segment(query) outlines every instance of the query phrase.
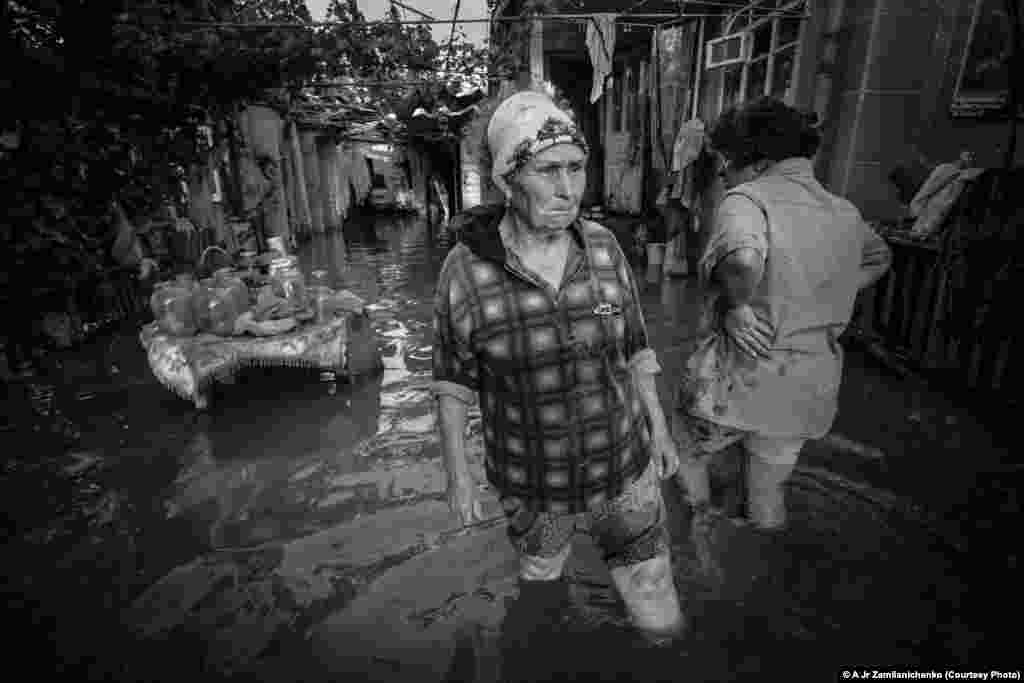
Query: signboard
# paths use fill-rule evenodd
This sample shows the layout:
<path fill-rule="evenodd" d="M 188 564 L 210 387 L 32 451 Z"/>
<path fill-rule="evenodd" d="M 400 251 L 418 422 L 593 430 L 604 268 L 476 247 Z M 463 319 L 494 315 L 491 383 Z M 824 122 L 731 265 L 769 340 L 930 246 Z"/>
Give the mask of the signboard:
<path fill-rule="evenodd" d="M 1010 72 L 1010 56 L 1012 52 L 1012 25 L 1004 0 L 976 0 L 975 7 L 951 108 L 952 115 L 957 117 L 1004 116 L 1009 102 Z M 1018 116 L 1024 116 L 1024 107 L 1018 111 Z"/>

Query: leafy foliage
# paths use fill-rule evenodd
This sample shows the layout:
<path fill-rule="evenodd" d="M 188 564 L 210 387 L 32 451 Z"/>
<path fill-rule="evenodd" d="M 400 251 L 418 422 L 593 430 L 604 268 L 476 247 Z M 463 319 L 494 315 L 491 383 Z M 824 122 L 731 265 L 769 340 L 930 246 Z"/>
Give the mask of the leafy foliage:
<path fill-rule="evenodd" d="M 109 200 L 117 196 L 132 214 L 144 214 L 176 191 L 182 172 L 205 152 L 200 127 L 212 123 L 217 142 L 230 134 L 233 115 L 244 103 L 277 91 L 279 105 L 287 107 L 288 94 L 314 82 L 425 81 L 418 90 L 446 91 L 468 81 L 483 85 L 488 69 L 507 69 L 502 51 L 478 48 L 459 36 L 451 46 L 436 44 L 427 26 L 366 22 L 353 0 L 333 0 L 330 9 L 331 26 L 315 25 L 303 0 L 10 0 L 0 4 L 0 32 L 5 68 L 0 76 L 0 133 L 17 129 L 21 144 L 13 151 L 0 152 L 1 209 L 7 218 L 0 226 L 6 270 L 31 274 L 29 254 L 46 254 L 65 247 L 82 255 L 100 250 L 110 235 Z M 414 87 L 350 86 L 351 96 L 383 113 L 394 111 Z M 96 259 L 81 257 L 79 268 L 96 267 Z M 59 206 L 60 220 L 54 217 L 52 206 Z"/>

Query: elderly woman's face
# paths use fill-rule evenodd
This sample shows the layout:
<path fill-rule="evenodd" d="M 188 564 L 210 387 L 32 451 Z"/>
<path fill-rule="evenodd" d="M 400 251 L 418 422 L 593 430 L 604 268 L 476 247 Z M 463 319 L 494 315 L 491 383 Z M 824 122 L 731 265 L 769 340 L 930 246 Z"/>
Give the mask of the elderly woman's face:
<path fill-rule="evenodd" d="M 525 220 L 530 229 L 541 232 L 557 232 L 565 229 L 576 219 L 586 184 L 586 155 L 579 146 L 568 144 L 559 144 L 541 152 L 510 178 L 510 201 L 520 218 Z"/>

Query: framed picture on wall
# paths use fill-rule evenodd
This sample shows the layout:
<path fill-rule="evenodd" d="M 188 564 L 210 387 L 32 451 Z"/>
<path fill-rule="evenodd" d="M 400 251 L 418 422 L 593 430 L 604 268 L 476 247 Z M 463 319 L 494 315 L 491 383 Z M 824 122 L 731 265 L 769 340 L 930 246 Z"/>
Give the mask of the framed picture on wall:
<path fill-rule="evenodd" d="M 1012 25 L 1004 0 L 975 0 L 974 10 L 951 107 L 952 116 L 958 117 L 1005 116 L 1010 94 L 1010 57 L 1012 50 Z M 1024 116 L 1024 106 L 1018 110 L 1018 116 Z"/>

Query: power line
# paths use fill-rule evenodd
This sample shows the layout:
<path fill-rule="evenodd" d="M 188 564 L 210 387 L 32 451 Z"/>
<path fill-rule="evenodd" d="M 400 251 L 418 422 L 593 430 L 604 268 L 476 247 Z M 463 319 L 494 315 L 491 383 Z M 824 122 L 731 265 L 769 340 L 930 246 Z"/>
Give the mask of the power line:
<path fill-rule="evenodd" d="M 400 21 L 384 20 L 376 20 L 357 22 L 329 21 L 297 22 L 274 22 L 178 21 L 159 22 L 159 25 L 204 28 L 279 29 L 293 28 L 300 29 L 341 26 L 346 27 L 360 26 L 389 25 L 415 25 L 487 23 L 514 23 L 538 20 L 543 21 L 585 22 L 595 15 L 591 14 L 556 14 L 525 16 L 458 19 L 405 19 Z M 648 22 L 722 17 L 722 13 L 698 12 L 679 13 L 621 14 L 617 16 L 619 23 L 641 25 Z M 789 10 L 751 9 L 751 14 L 756 18 L 774 17 L 809 18 L 810 15 Z M 147 23 L 128 19 L 119 19 L 116 23 L 129 24 Z"/>
<path fill-rule="evenodd" d="M 456 3 L 452 19 L 452 24 L 448 48 L 448 55 L 446 61 L 446 67 L 450 61 L 454 51 L 454 43 L 457 25 L 457 21 L 461 6 L 461 0 L 456 0 Z"/>

